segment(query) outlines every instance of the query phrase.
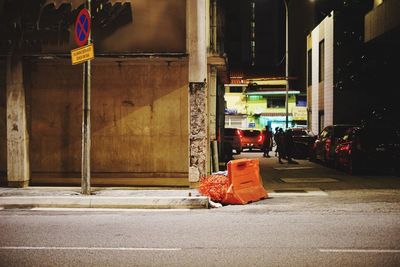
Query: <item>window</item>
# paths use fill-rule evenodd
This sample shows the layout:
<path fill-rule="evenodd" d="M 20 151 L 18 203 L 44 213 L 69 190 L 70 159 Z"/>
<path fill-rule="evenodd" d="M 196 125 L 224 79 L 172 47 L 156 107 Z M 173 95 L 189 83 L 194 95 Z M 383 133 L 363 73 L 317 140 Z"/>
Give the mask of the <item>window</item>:
<path fill-rule="evenodd" d="M 256 54 L 256 41 L 255 43 L 256 35 L 255 29 L 256 27 L 256 21 L 255 23 L 256 16 L 256 12 L 255 14 L 256 8 L 255 10 L 256 6 L 255 0 L 252 0 L 251 3 L 251 13 L 250 32 L 250 36 L 251 42 L 250 40 L 251 54 L 250 52 L 251 64 L 253 66 L 255 66 Z"/>
<path fill-rule="evenodd" d="M 312 84 L 312 50 L 310 50 L 312 49 L 308 50 L 307 57 L 307 82 L 308 86 L 311 86 Z"/>
<path fill-rule="evenodd" d="M 258 96 L 250 95 L 249 98 L 250 101 L 258 101 L 263 99 L 263 96 Z"/>
<path fill-rule="evenodd" d="M 302 130 L 302 129 L 300 130 L 293 130 L 292 132 L 293 136 L 306 136 L 310 134 L 305 130 Z"/>
<path fill-rule="evenodd" d="M 322 82 L 324 79 L 324 68 L 325 68 L 324 64 L 325 60 L 324 55 L 325 54 L 324 47 L 324 40 L 321 40 L 319 44 L 319 82 Z"/>
<path fill-rule="evenodd" d="M 243 135 L 247 137 L 257 137 L 259 136 L 261 132 L 258 130 L 243 130 Z"/>
<path fill-rule="evenodd" d="M 299 107 L 306 107 L 307 105 L 307 96 L 299 95 L 297 96 L 296 97 L 296 106 Z"/>
<path fill-rule="evenodd" d="M 318 126 L 319 130 L 320 130 L 324 128 L 324 112 L 325 111 L 321 110 L 318 112 L 319 122 Z M 327 133 L 327 135 L 330 128 L 328 127 L 326 127 L 325 130 Z"/>
<path fill-rule="evenodd" d="M 383 2 L 383 0 L 374 0 L 374 8 L 382 4 Z"/>
<path fill-rule="evenodd" d="M 285 97 L 272 97 L 267 99 L 267 108 L 285 108 Z"/>
<path fill-rule="evenodd" d="M 230 93 L 242 93 L 242 87 L 230 87 Z"/>
<path fill-rule="evenodd" d="M 320 134 L 320 135 L 322 138 L 326 138 L 328 135 L 329 134 L 327 130 L 325 128 Z"/>

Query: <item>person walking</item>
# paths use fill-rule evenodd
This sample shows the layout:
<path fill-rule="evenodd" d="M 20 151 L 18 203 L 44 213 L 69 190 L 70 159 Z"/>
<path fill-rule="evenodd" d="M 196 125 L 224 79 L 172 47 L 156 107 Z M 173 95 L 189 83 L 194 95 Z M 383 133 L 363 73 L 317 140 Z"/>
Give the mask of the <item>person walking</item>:
<path fill-rule="evenodd" d="M 263 138 L 264 136 L 263 145 L 263 157 L 271 157 L 269 156 L 269 152 L 272 148 L 272 143 L 273 141 L 272 136 L 272 132 L 270 131 L 268 126 L 265 126 L 265 130 L 263 132 Z"/>
<path fill-rule="evenodd" d="M 276 136 L 278 136 L 279 128 L 280 127 L 275 127 L 275 133 L 273 137 L 274 138 L 275 146 L 277 146 L 277 139 Z M 277 147 L 275 149 L 275 157 L 279 156 L 278 155 Z"/>
<path fill-rule="evenodd" d="M 277 154 L 278 152 L 278 161 L 281 165 L 283 163 L 282 160 L 283 156 L 284 158 L 285 144 L 285 139 L 283 131 L 282 127 L 281 129 L 280 127 L 278 131 L 275 135 L 276 149 Z"/>
<path fill-rule="evenodd" d="M 286 157 L 288 161 L 288 163 L 293 163 L 293 158 L 292 160 L 294 146 L 293 133 L 292 129 L 287 129 L 285 133 L 285 151 Z"/>

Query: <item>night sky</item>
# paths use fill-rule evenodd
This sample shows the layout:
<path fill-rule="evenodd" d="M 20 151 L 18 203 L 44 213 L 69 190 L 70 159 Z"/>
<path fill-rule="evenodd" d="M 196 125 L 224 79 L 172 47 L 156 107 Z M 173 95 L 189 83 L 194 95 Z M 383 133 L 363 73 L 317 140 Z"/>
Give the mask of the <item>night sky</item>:
<path fill-rule="evenodd" d="M 387 108 L 394 111 L 400 96 L 398 77 L 398 62 L 400 62 L 400 31 L 399 27 L 370 42 L 364 43 L 364 17 L 373 7 L 373 0 L 313 0 L 290 0 L 289 5 L 289 76 L 297 78 L 291 82 L 290 87 L 306 93 L 306 39 L 308 34 L 333 10 L 335 14 L 335 38 L 334 91 L 349 96 L 354 103 L 354 110 L 348 116 L 349 122 L 356 122 L 368 116 L 372 111 Z M 223 0 L 226 11 L 226 28 L 225 49 L 229 58 L 231 70 L 240 70 L 249 76 L 256 75 L 267 77 L 274 76 L 285 77 L 285 62 L 284 58 L 285 44 L 285 12 L 283 1 L 273 0 L 255 0 L 257 9 L 256 14 L 256 66 L 250 66 L 250 6 L 251 0 Z"/>

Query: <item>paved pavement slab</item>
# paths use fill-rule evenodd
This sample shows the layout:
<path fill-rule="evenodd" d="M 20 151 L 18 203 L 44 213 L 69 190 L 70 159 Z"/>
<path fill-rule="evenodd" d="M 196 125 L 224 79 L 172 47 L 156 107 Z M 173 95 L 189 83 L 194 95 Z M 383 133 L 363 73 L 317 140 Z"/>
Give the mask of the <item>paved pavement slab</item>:
<path fill-rule="evenodd" d="M 188 209 L 209 208 L 209 201 L 208 197 L 201 196 L 195 189 L 169 189 L 152 190 L 117 188 L 93 188 L 92 195 L 87 196 L 80 193 L 80 188 L 64 187 L 29 187 L 20 189 L 12 188 L 0 188 L 0 207 L 7 208 L 102 208 L 136 208 L 143 209 L 147 208 L 160 209 Z"/>

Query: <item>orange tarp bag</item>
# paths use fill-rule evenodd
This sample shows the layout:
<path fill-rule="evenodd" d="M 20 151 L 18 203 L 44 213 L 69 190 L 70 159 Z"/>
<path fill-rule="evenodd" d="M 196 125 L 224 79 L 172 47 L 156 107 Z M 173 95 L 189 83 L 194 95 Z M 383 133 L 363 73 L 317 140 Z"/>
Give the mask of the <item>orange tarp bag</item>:
<path fill-rule="evenodd" d="M 224 198 L 228 189 L 229 185 L 229 178 L 226 176 L 222 174 L 214 174 L 201 179 L 199 188 L 199 192 L 203 195 L 210 197 L 211 200 L 217 202 L 221 202 Z"/>
<path fill-rule="evenodd" d="M 269 197 L 267 193 L 263 186 L 261 178 L 259 174 L 259 161 L 256 159 L 240 159 L 238 160 L 233 160 L 229 161 L 227 166 L 228 172 L 228 176 L 230 184 L 226 193 L 225 197 L 222 201 L 223 204 L 245 204 Z"/>

